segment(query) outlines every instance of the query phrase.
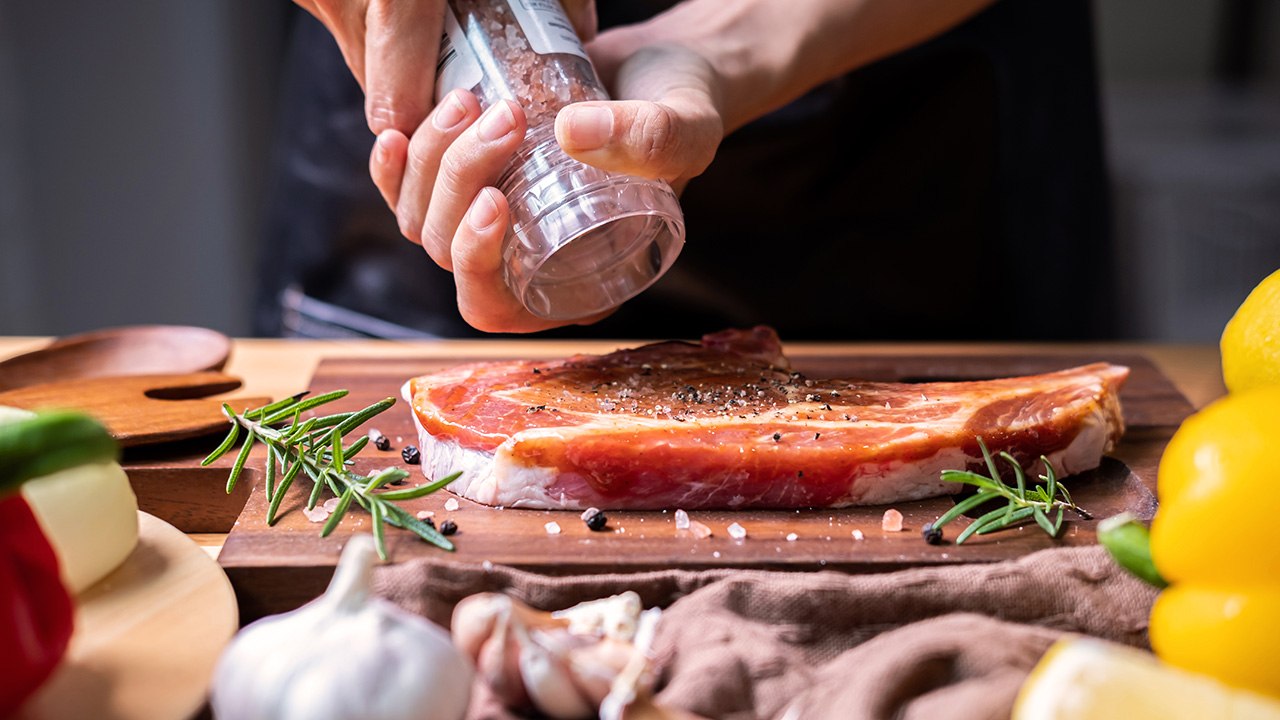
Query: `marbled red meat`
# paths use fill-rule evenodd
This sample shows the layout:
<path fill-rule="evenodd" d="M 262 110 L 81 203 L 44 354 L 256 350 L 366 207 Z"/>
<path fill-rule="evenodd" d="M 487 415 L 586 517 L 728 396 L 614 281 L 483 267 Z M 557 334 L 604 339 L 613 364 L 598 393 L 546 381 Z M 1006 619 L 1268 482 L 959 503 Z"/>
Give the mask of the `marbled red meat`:
<path fill-rule="evenodd" d="M 514 507 L 631 509 L 768 507 L 775 508 L 832 507 L 881 504 L 946 494 L 957 487 L 939 479 L 942 469 L 982 468 L 978 436 L 995 452 L 1008 451 L 1035 472 L 1044 454 L 1064 476 L 1095 468 L 1124 432 L 1118 393 L 1129 369 L 1101 363 L 1035 376 L 982 381 L 911 384 L 811 378 L 791 372 L 776 334 L 769 328 L 711 334 L 698 345 L 670 341 L 598 356 L 581 355 L 558 361 L 506 361 L 469 364 L 410 380 L 405 389 L 419 427 L 424 472 L 435 478 L 459 469 L 465 472 L 449 489 L 481 503 Z"/>

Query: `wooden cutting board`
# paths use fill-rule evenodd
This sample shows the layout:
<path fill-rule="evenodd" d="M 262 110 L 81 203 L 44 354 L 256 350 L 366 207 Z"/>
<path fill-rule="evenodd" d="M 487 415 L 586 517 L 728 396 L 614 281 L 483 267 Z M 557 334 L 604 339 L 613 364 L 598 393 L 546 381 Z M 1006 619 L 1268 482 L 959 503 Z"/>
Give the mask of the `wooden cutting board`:
<path fill-rule="evenodd" d="M 403 505 L 410 512 L 431 511 L 437 524 L 448 517 L 457 523 L 456 552 L 446 553 L 403 531 L 389 530 L 388 541 L 392 562 L 425 557 L 447 562 L 503 564 L 546 573 L 634 572 L 675 567 L 693 570 L 722 567 L 869 572 L 913 566 L 1005 560 L 1051 546 L 1093 544 L 1097 522 L 1070 518 L 1057 541 L 1030 527 L 971 539 L 963 545 L 928 545 L 919 530 L 953 505 L 949 497 L 893 505 L 905 516 L 903 532 L 882 532 L 881 519 L 887 507 L 790 511 L 751 510 L 690 512 L 690 516 L 712 528 L 713 536 L 700 540 L 677 536 L 672 512 L 610 512 L 606 532 L 587 530 L 577 512 L 494 509 L 442 492 Z M 1041 373 L 1101 360 L 1127 365 L 1133 370 L 1121 394 L 1128 429 L 1121 443 L 1098 470 L 1065 481 L 1077 503 L 1099 519 L 1127 510 L 1149 520 L 1155 512 L 1156 466 L 1173 431 L 1194 408 L 1150 361 L 1138 355 L 1094 355 L 956 356 L 809 356 L 793 359 L 794 368 L 811 377 L 859 377 L 873 380 L 917 382 L 980 379 Z M 302 514 L 307 483 L 299 483 L 284 499 L 280 521 L 273 527 L 265 526 L 266 504 L 257 472 L 249 471 L 236 492 L 247 498 L 218 559 L 236 589 L 244 619 L 293 608 L 320 594 L 331 575 L 341 549 L 351 533 L 370 532 L 370 518 L 361 510 L 351 511 L 331 537 L 319 538 L 320 525 Z M 356 410 L 385 397 L 398 397 L 406 379 L 469 360 L 329 360 L 322 361 L 310 386 L 316 393 L 345 387 L 352 392 L 332 410 Z M 392 440 L 392 451 L 365 450 L 356 461 L 359 472 L 401 465 L 420 477 L 420 468 L 404 464 L 399 450 L 417 441 L 407 403 L 403 402 L 371 423 Z M 192 461 L 141 457 L 133 462 L 135 474 L 165 488 L 177 483 L 205 487 L 207 496 L 226 474 L 227 457 L 214 469 L 197 470 Z M 216 511 L 186 500 L 186 506 L 206 531 L 217 531 L 243 501 L 222 497 Z M 735 521 L 748 531 L 745 540 L 732 539 L 725 528 Z M 557 522 L 562 532 L 549 535 L 546 523 Z M 947 528 L 947 538 L 954 539 L 962 523 Z M 457 510 L 444 509 L 450 498 L 458 501 Z M 261 450 L 250 465 L 262 466 Z"/>

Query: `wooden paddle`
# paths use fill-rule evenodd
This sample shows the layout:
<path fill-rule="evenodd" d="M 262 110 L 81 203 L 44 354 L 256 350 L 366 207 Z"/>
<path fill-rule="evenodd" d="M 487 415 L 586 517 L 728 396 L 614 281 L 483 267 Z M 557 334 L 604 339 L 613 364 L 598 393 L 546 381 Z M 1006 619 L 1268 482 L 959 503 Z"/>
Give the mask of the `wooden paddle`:
<path fill-rule="evenodd" d="M 229 403 L 237 412 L 270 403 L 268 397 L 213 399 L 209 397 L 237 389 L 243 384 L 239 378 L 215 372 L 185 374 L 82 378 L 40 384 L 0 393 L 0 404 L 27 409 L 77 409 L 97 418 L 124 447 L 151 444 L 192 438 L 229 428 L 229 421 L 222 412 L 222 402 Z"/>
<path fill-rule="evenodd" d="M 81 378 L 168 373 L 185 373 L 222 370 L 231 351 L 231 341 L 223 334 L 204 328 L 185 326 L 152 325 L 104 329 L 60 338 L 39 349 L 0 362 L 0 392 L 38 384 Z"/>

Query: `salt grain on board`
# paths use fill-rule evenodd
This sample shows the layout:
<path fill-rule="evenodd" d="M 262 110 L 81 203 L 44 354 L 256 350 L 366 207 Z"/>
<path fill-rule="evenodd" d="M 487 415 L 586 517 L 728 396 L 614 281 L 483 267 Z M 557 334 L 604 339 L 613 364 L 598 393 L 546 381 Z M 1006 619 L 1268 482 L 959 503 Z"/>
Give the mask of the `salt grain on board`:
<path fill-rule="evenodd" d="M 791 533 L 786 536 L 787 541 L 792 542 L 796 541 L 798 539 L 798 535 L 795 533 Z"/>
<path fill-rule="evenodd" d="M 689 529 L 690 525 L 690 519 L 686 511 L 679 509 L 675 510 L 675 526 L 677 530 Z"/>
<path fill-rule="evenodd" d="M 895 509 L 891 508 L 885 511 L 882 520 L 882 530 L 889 532 L 900 532 L 903 528 L 903 515 Z"/>
<path fill-rule="evenodd" d="M 416 515 L 417 519 L 421 520 L 425 520 L 433 517 L 435 512 L 427 510 L 419 511 Z"/>
<path fill-rule="evenodd" d="M 864 539 L 864 533 L 860 530 L 852 530 L 852 537 L 856 540 L 860 541 Z"/>
<path fill-rule="evenodd" d="M 311 509 L 304 507 L 303 512 L 304 514 L 311 522 L 316 523 L 324 522 L 329 516 L 332 513 L 321 506 Z"/>
<path fill-rule="evenodd" d="M 697 521 L 691 521 L 688 530 L 696 539 L 703 539 L 711 536 L 713 534 L 709 526 Z"/>
<path fill-rule="evenodd" d="M 335 511 L 340 501 L 339 498 L 332 498 L 324 502 L 322 506 L 329 514 Z"/>
<path fill-rule="evenodd" d="M 455 498 L 451 498 L 446 501 L 444 506 L 445 510 L 450 512 L 455 511 L 459 508 L 459 501 Z"/>
<path fill-rule="evenodd" d="M 545 524 L 544 527 L 547 533 L 551 535 L 559 534 L 561 530 L 560 526 L 554 521 L 550 521 Z"/>
<path fill-rule="evenodd" d="M 736 522 L 728 526 L 727 530 L 730 536 L 735 539 L 742 539 L 747 536 L 747 532 L 745 528 Z"/>

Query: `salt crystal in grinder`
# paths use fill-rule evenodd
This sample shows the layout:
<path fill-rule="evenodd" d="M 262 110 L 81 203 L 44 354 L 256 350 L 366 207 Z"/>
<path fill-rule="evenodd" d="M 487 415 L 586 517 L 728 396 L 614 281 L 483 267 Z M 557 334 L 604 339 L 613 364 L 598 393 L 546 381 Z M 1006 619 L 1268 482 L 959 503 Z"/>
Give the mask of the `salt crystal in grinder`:
<path fill-rule="evenodd" d="M 685 227 L 678 201 L 666 182 L 608 172 L 572 160 L 559 146 L 553 133 L 557 112 L 568 103 L 609 99 L 558 0 L 450 0 L 436 78 L 437 100 L 456 87 L 472 91 L 485 109 L 504 98 L 515 101 L 524 109 L 528 122 L 527 136 L 496 184 L 510 202 L 511 220 L 503 250 L 505 280 L 525 307 L 538 316 L 554 319 L 578 319 L 613 308 L 644 290 L 665 272 L 683 247 Z"/>

